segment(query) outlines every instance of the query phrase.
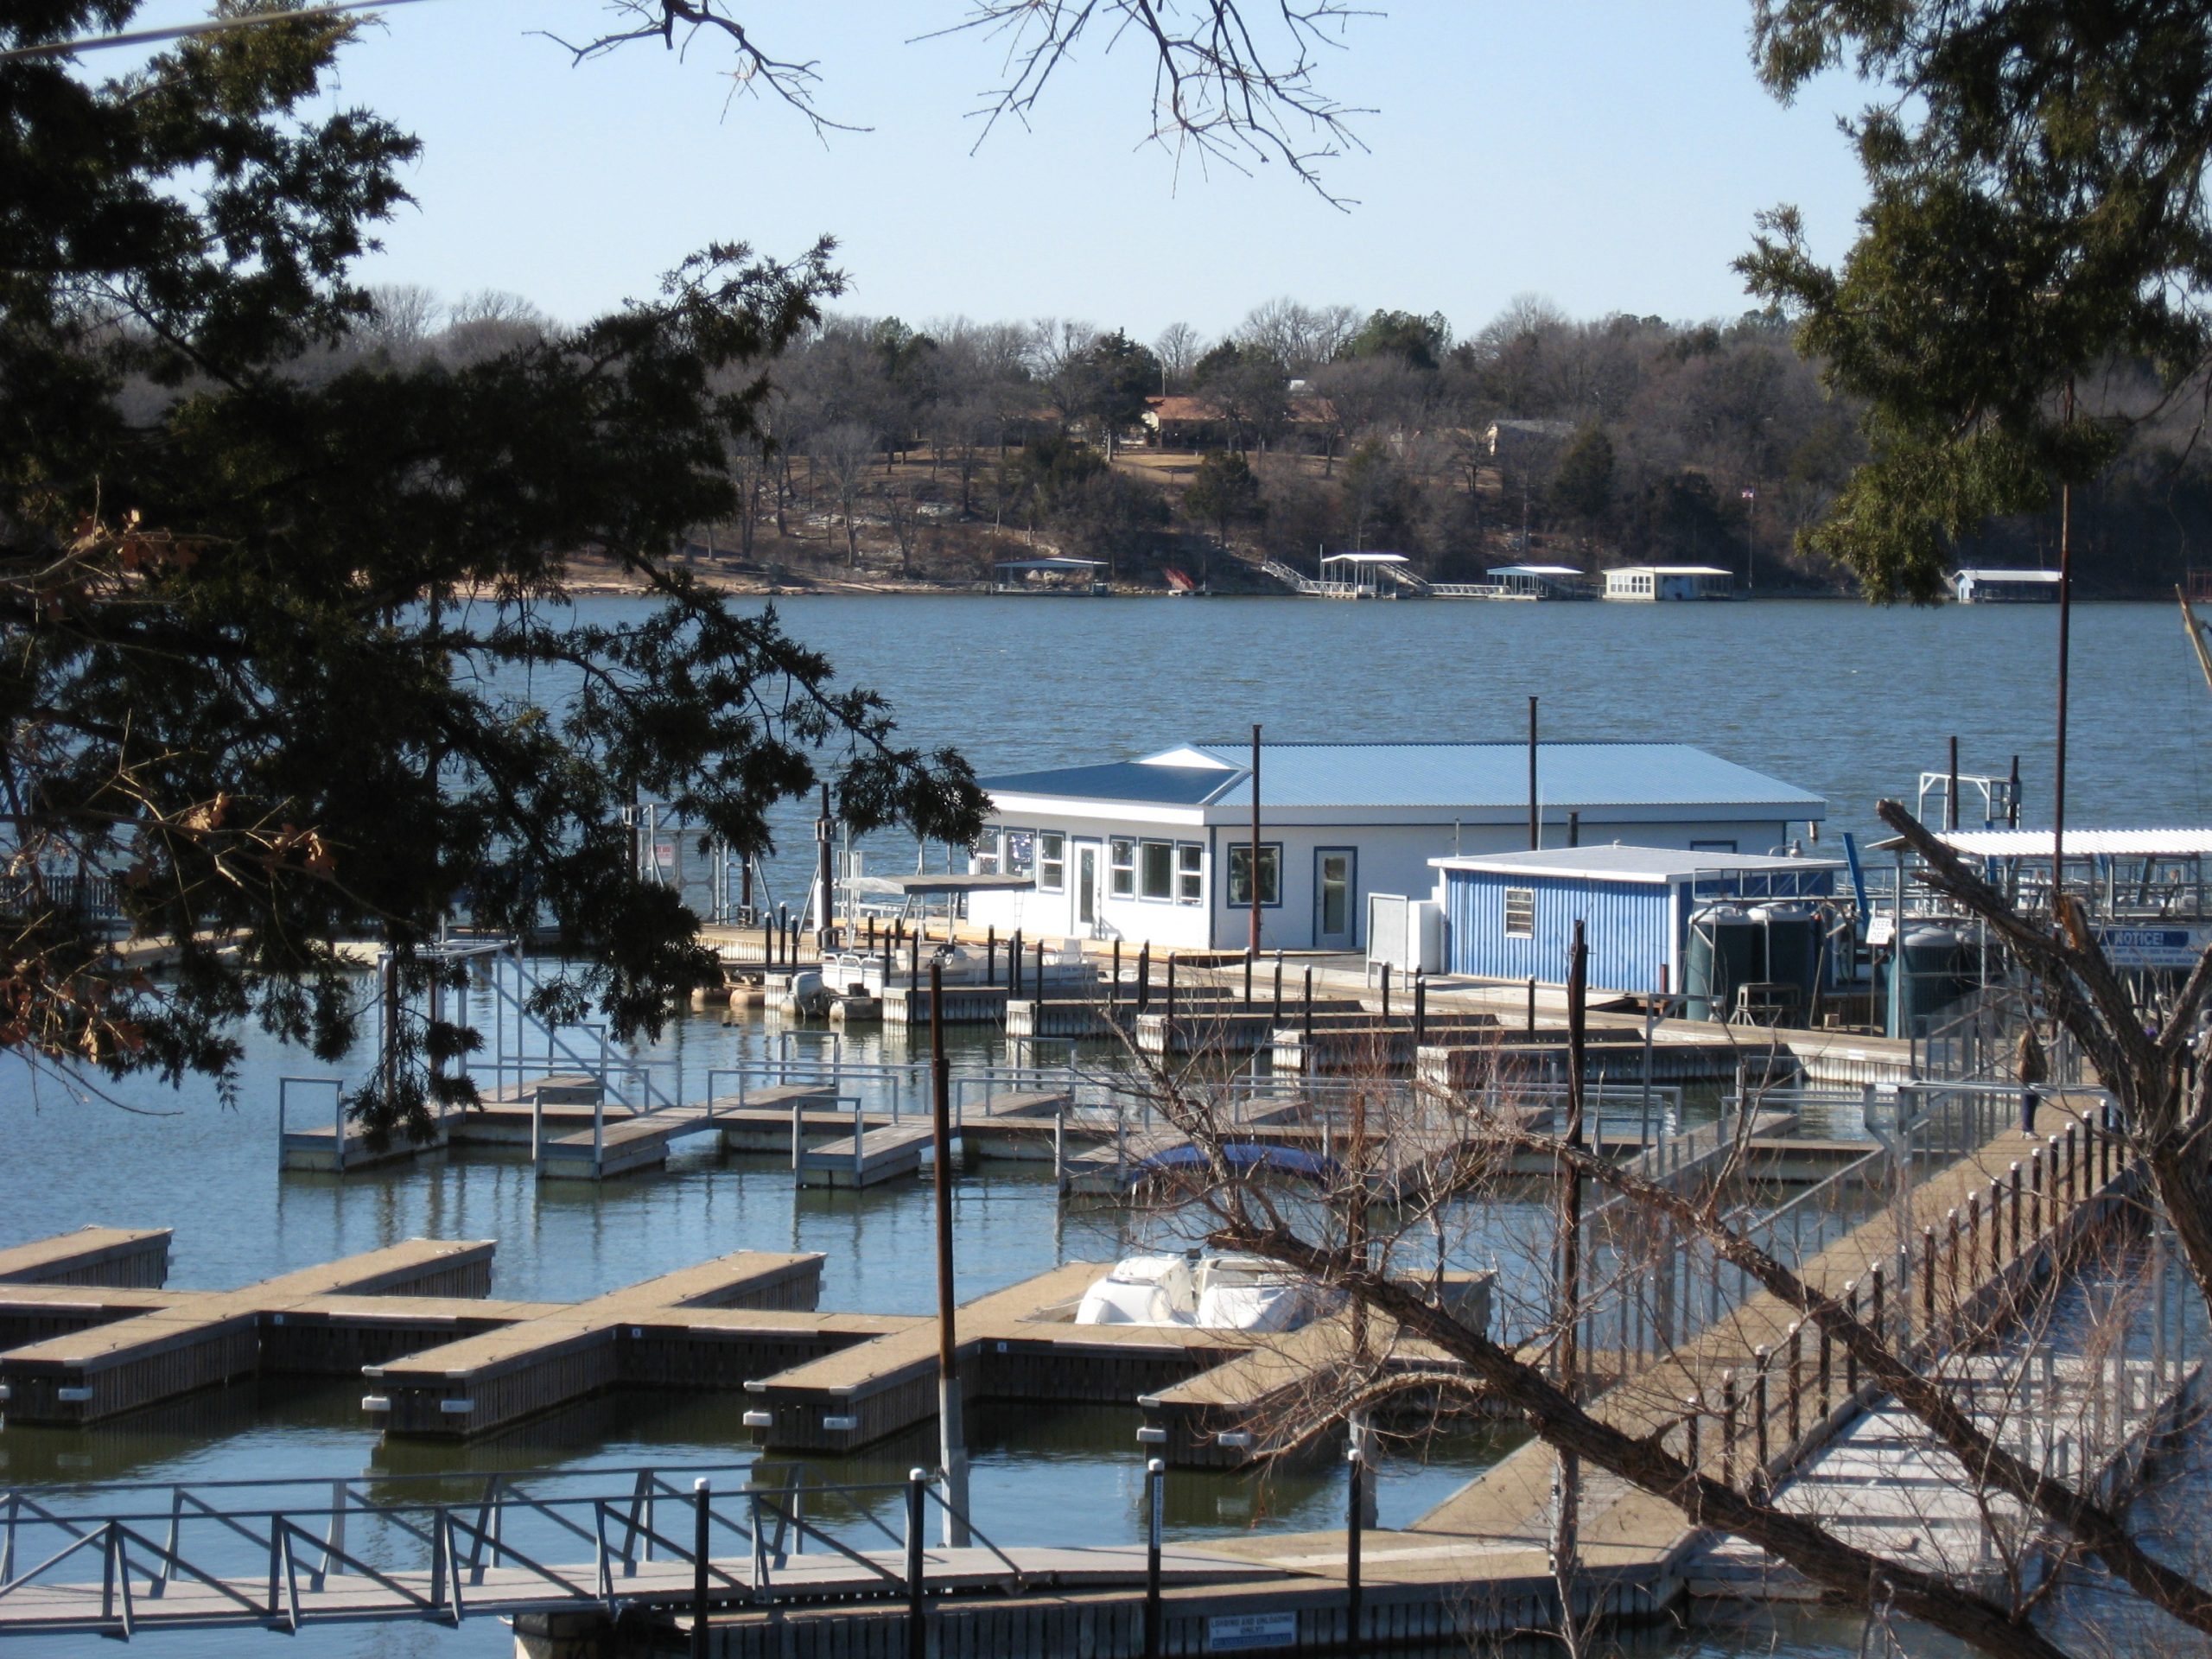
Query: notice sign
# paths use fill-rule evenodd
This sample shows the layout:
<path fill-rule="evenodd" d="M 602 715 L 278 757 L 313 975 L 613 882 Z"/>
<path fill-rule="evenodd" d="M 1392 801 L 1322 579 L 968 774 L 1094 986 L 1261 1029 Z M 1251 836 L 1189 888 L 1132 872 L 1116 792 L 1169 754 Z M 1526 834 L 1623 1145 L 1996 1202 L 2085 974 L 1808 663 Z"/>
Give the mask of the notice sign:
<path fill-rule="evenodd" d="M 1212 1654 L 1290 1648 L 1296 1644 L 1297 1616 L 1294 1611 L 1212 1617 L 1207 1620 L 1207 1650 Z"/>
<path fill-rule="evenodd" d="M 2205 930 L 2187 926 L 2107 926 L 2097 930 L 2098 938 L 2113 966 L 2122 969 L 2191 969 L 2206 947 Z"/>

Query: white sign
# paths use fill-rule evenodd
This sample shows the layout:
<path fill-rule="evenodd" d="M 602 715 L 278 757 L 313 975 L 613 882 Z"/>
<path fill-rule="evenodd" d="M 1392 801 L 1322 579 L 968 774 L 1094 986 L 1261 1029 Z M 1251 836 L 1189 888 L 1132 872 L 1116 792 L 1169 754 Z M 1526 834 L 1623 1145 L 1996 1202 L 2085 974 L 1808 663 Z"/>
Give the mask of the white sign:
<path fill-rule="evenodd" d="M 2190 969 L 2206 949 L 2208 929 L 2186 925 L 2163 926 L 2107 926 L 2097 929 L 2098 938 L 2113 966 L 2124 969 Z"/>
<path fill-rule="evenodd" d="M 1219 1653 L 1284 1648 L 1294 1645 L 1297 1638 L 1297 1614 L 1294 1611 L 1215 1616 L 1207 1620 L 1207 1651 Z"/>

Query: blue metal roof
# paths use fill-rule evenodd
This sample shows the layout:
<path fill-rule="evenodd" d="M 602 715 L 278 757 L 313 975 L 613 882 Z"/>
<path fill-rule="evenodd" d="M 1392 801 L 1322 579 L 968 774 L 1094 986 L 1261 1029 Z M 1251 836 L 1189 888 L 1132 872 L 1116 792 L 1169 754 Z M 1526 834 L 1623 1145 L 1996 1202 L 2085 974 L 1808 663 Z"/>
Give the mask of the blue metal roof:
<path fill-rule="evenodd" d="M 1505 809 L 1526 804 L 1528 790 L 1527 746 L 1517 742 L 1417 743 L 1270 743 L 1262 748 L 1262 808 Z M 1540 743 L 1537 789 L 1547 812 L 1618 807 L 1772 806 L 1783 818 L 1824 817 L 1824 798 L 1684 743 Z M 1190 807 L 1245 798 L 1249 792 L 1249 743 L 1188 746 L 1224 763 L 1218 767 L 1126 761 L 1003 775 L 979 780 L 987 792 Z"/>
<path fill-rule="evenodd" d="M 1506 807 L 1527 802 L 1528 753 L 1523 742 L 1466 743 L 1262 744 L 1262 804 L 1274 806 Z M 1791 809 L 1783 817 L 1803 818 L 1825 816 L 1824 798 L 1687 744 L 1656 742 L 1542 742 L 1538 747 L 1538 792 L 1545 809 L 1577 810 L 1606 806 L 1777 805 Z M 1233 766 L 1249 753 L 1249 745 L 1201 744 L 1198 749 Z"/>
<path fill-rule="evenodd" d="M 1217 767 L 1190 767 L 1125 761 L 988 777 L 977 780 L 987 793 L 1039 795 L 1147 804 L 1195 806 L 1206 804 L 1230 779 L 1245 776 L 1243 771 L 1225 772 Z"/>

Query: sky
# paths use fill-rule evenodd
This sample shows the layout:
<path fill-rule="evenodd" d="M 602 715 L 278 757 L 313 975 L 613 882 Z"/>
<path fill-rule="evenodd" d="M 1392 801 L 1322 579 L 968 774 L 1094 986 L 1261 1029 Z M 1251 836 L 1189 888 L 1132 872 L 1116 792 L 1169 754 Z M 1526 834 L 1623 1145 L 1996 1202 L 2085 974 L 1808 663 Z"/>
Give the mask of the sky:
<path fill-rule="evenodd" d="M 832 235 L 851 286 L 837 309 L 906 319 L 1075 317 L 1147 340 L 1179 320 L 1214 338 L 1270 297 L 1443 314 L 1465 337 L 1522 294 L 1541 294 L 1574 317 L 1626 312 L 1682 321 L 1737 315 L 1750 303 L 1728 264 L 1750 245 L 1757 212 L 1787 200 L 1803 209 L 1815 252 L 1834 258 L 1847 245 L 1864 190 L 1835 117 L 1858 105 L 1859 88 L 1834 77 L 1785 109 L 1757 86 L 1748 61 L 1749 0 L 1376 0 L 1385 15 L 1352 18 L 1318 79 L 1344 105 L 1373 110 L 1356 123 L 1369 149 L 1326 164 L 1326 183 L 1356 204 L 1340 212 L 1273 163 L 1247 176 L 1148 145 L 1151 75 L 1135 41 L 1090 41 L 1048 90 L 1028 129 L 1004 123 L 981 144 L 973 111 L 1002 71 L 1002 49 L 978 34 L 918 39 L 968 15 L 968 0 L 729 0 L 770 52 L 818 60 L 823 112 L 866 130 L 817 135 L 772 99 L 730 99 L 728 48 L 702 35 L 685 58 L 646 43 L 579 67 L 544 33 L 582 40 L 608 24 L 601 0 L 421 0 L 385 12 L 340 59 L 340 101 L 373 109 L 423 140 L 404 207 L 362 273 L 367 281 L 422 284 L 448 298 L 485 288 L 520 293 L 557 317 L 575 321 L 651 291 L 659 274 L 711 240 L 740 240 L 784 257 Z M 147 0 L 137 23 L 180 22 L 205 14 L 195 0 Z"/>

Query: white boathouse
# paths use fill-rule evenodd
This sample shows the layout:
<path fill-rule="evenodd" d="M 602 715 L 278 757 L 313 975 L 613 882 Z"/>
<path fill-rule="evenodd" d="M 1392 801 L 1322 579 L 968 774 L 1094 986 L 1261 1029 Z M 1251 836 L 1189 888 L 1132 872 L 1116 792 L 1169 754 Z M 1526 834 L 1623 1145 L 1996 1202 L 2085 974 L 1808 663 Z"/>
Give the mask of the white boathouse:
<path fill-rule="evenodd" d="M 1963 568 L 1953 572 L 1950 580 L 1955 597 L 1961 604 L 2019 603 L 2056 603 L 2061 574 L 2056 570 L 1985 568 Z"/>
<path fill-rule="evenodd" d="M 1179 949 L 1241 949 L 1249 938 L 1252 782 L 1249 744 L 1189 744 L 1134 760 L 983 778 L 992 816 L 969 860 L 973 874 L 1030 878 L 1026 889 L 969 893 L 968 923 L 1036 936 L 1117 938 Z M 1362 950 L 1370 893 L 1427 898 L 1437 884 L 1433 858 L 1527 849 L 1529 821 L 1529 749 L 1522 742 L 1465 743 L 1266 743 L 1260 752 L 1259 884 L 1262 949 Z M 1536 798 L 1544 846 L 1618 842 L 1732 854 L 1776 851 L 1826 815 L 1823 798 L 1686 744 L 1545 742 L 1537 748 Z"/>
<path fill-rule="evenodd" d="M 1734 574 L 1719 567 L 1686 565 L 1630 565 L 1605 570 L 1603 596 L 1606 600 L 1640 602 L 1728 599 L 1734 596 Z"/>

